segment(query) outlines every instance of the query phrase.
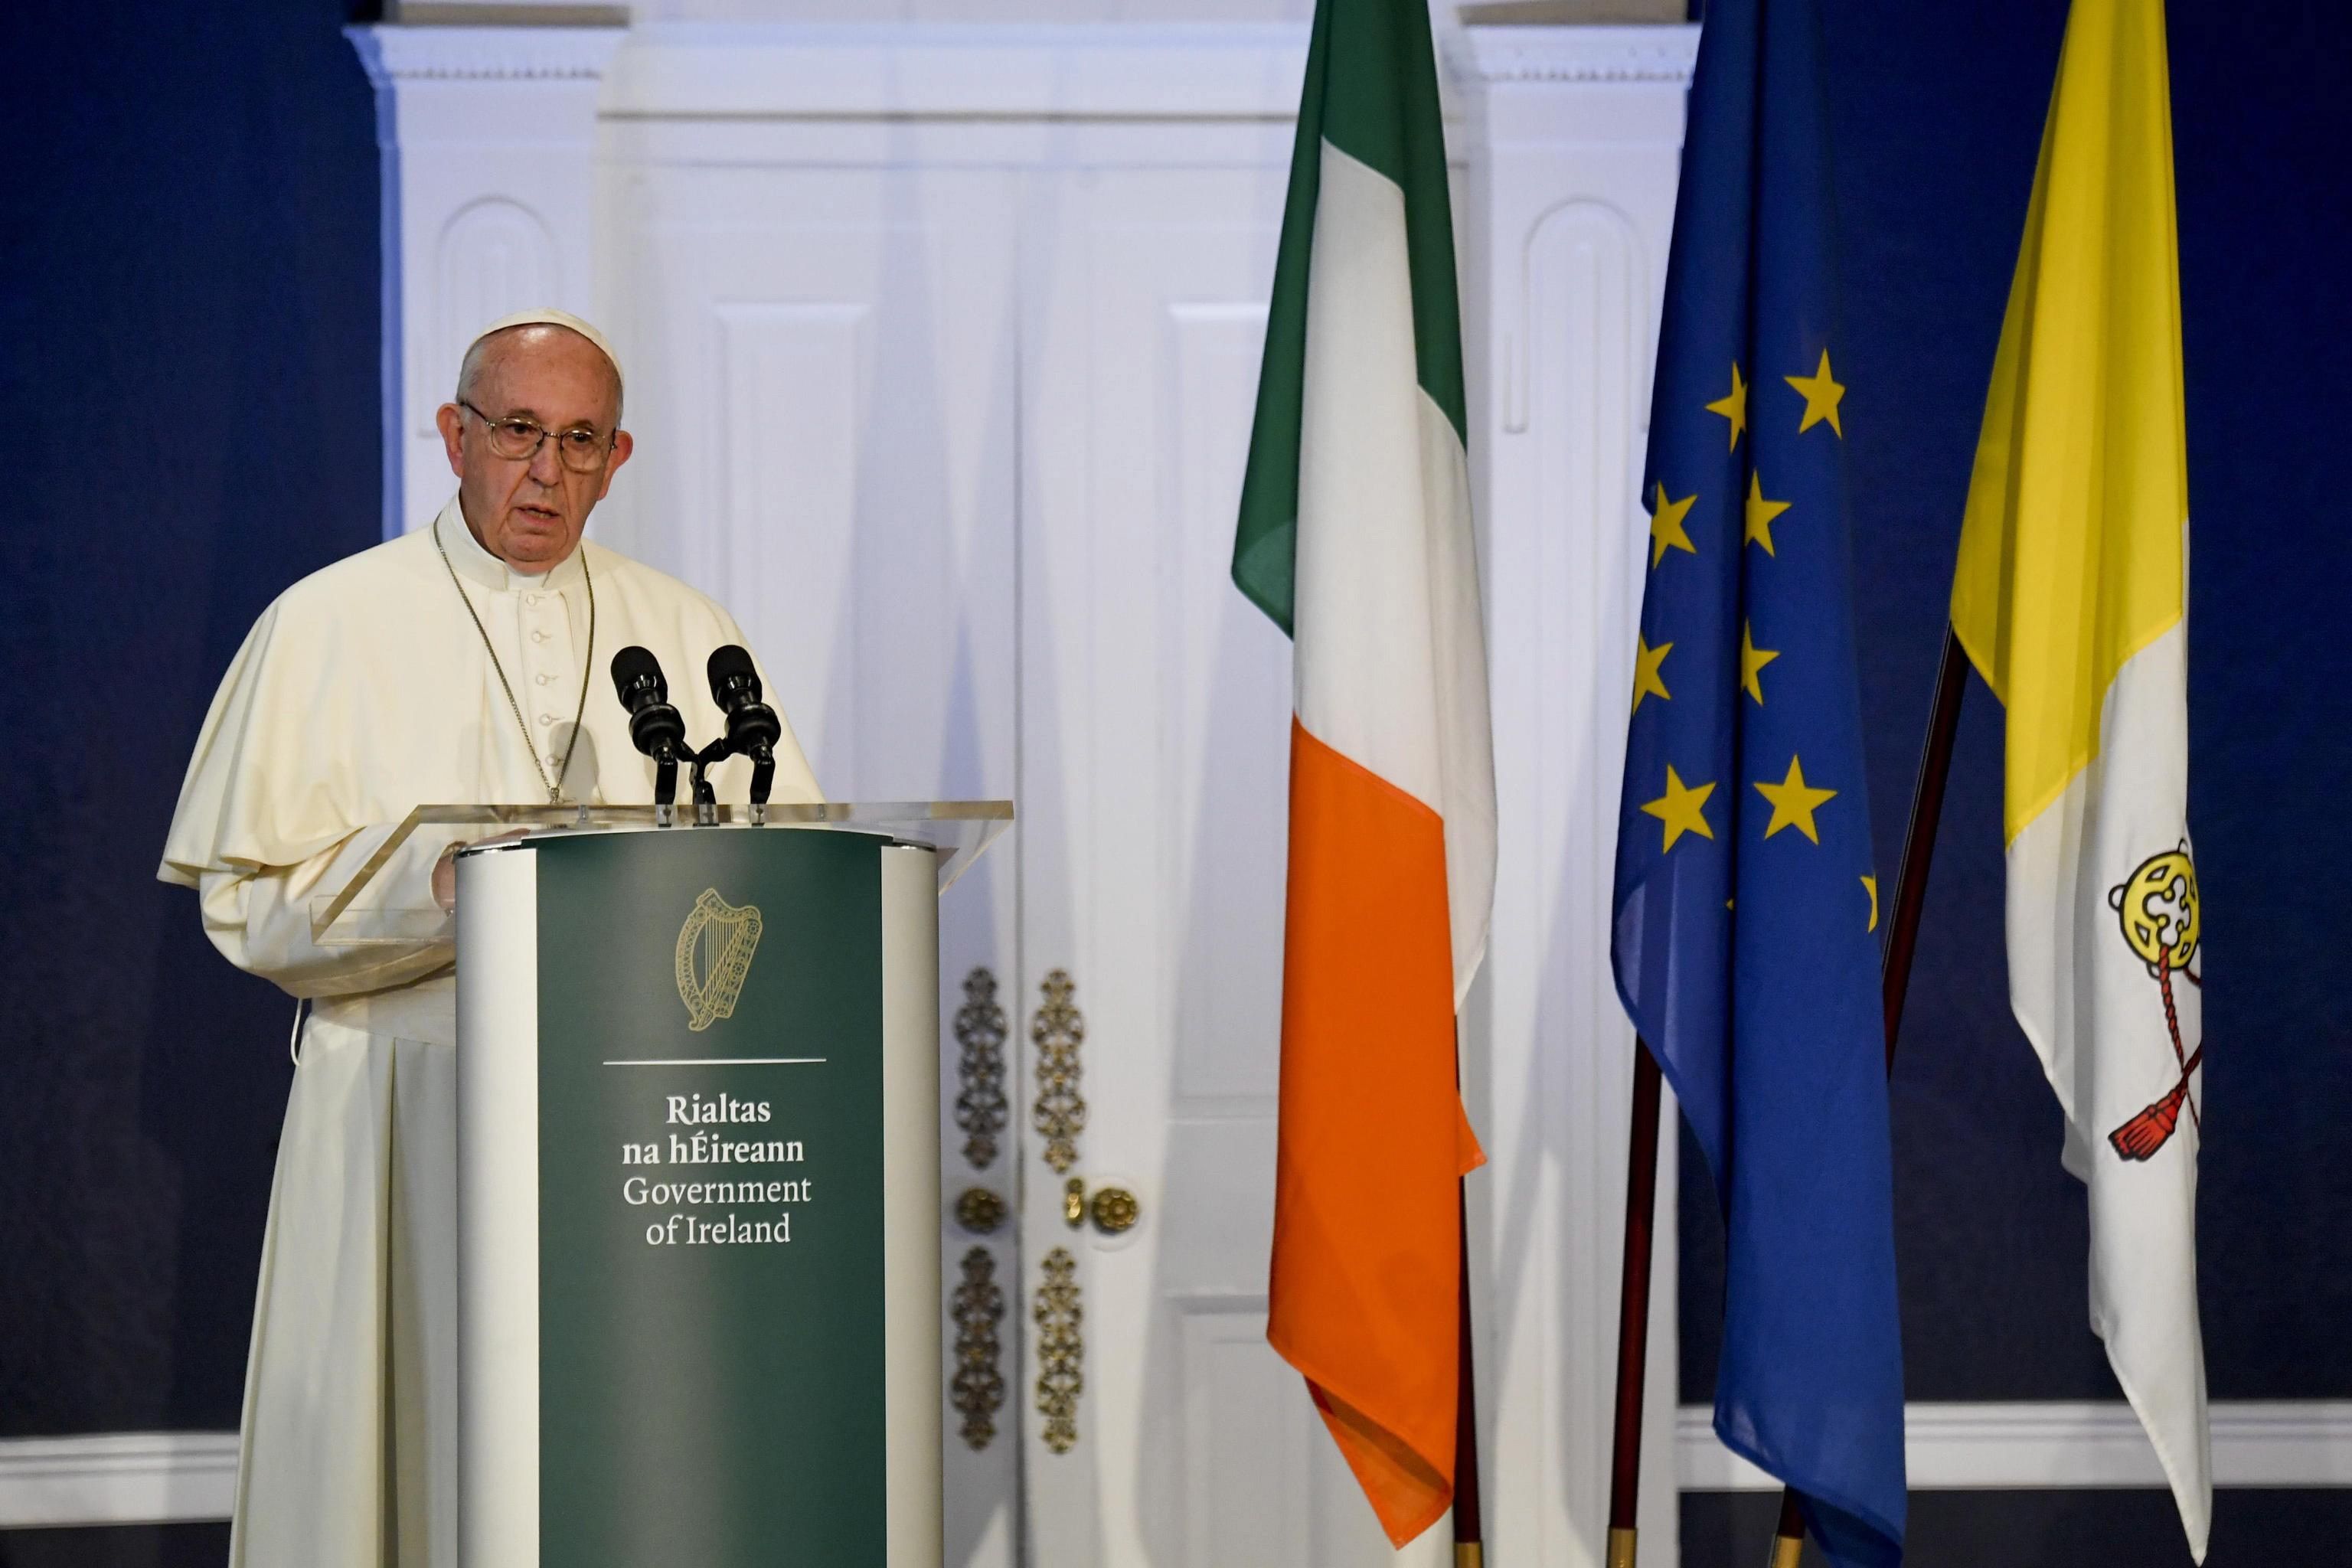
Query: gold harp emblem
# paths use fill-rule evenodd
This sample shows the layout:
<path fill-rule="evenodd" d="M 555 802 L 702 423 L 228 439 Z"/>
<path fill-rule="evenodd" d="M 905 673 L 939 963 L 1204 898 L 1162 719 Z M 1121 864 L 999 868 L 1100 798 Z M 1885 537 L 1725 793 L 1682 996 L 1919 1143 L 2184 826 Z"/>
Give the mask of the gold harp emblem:
<path fill-rule="evenodd" d="M 734 907 L 727 903 L 714 888 L 704 889 L 681 927 L 676 945 L 676 977 L 680 996 L 688 1012 L 688 1029 L 699 1033 L 719 1019 L 731 1017 L 763 928 L 761 911 L 755 906 Z"/>

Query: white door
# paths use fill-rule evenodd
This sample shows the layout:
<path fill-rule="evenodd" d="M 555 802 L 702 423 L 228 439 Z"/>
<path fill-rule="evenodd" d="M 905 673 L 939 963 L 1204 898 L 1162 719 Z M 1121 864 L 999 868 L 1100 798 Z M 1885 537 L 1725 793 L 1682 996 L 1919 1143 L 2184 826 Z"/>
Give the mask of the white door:
<path fill-rule="evenodd" d="M 608 176 L 614 239 L 609 310 L 631 370 L 628 416 L 639 453 L 599 524 L 604 538 L 719 595 L 744 624 L 831 799 L 1010 798 L 1014 795 L 1014 178 L 989 170 L 821 169 L 766 163 L 707 126 L 644 128 Z M 1019 1262 L 1012 1224 L 974 1235 L 955 1221 L 960 1194 L 979 1187 L 1009 1203 L 1017 1131 L 989 1112 L 1007 1087 L 984 994 L 993 976 L 1014 976 L 1014 862 L 1006 845 L 951 889 L 941 904 L 945 1334 L 948 1352 L 946 1563 L 952 1568 L 1011 1568 L 1017 1559 L 1018 1425 L 1006 1391 L 1017 1385 Z M 959 1097 L 971 1099 L 978 1138 L 956 1126 Z"/>
<path fill-rule="evenodd" d="M 1022 945 L 1031 1026 L 1022 1086 L 1038 1125 L 1024 1155 L 1024 1294 L 1032 1321 L 1024 1445 L 1032 1562 L 1039 1568 L 1330 1568 L 1395 1561 L 1296 1375 L 1265 1342 L 1275 1147 L 1290 686 L 1288 642 L 1230 585 L 1228 566 L 1286 174 L 1272 160 L 1254 167 L 1087 170 L 1036 175 L 1024 238 L 1022 466 Z M 1132 1194 L 1139 1217 L 1114 1235 L 1097 1221 L 1118 1218 L 1116 1191 Z"/>
<path fill-rule="evenodd" d="M 1247 138 L 1265 156 L 1219 166 L 1065 169 L 819 167 L 773 158 L 690 121 L 630 127 L 605 174 L 611 261 L 603 304 L 631 367 L 630 415 L 640 454 L 599 521 L 602 537 L 719 595 L 745 624 L 830 795 L 850 799 L 1013 796 L 1022 817 L 1012 837 L 941 904 L 948 1568 L 1151 1568 L 1394 1563 L 1296 1374 L 1264 1342 L 1274 1157 L 1290 667 L 1286 639 L 1234 591 L 1226 574 L 1286 172 L 1287 131 Z M 1132 1194 L 1140 1217 L 1112 1233 L 1106 1189 Z M 1005 1201 L 1004 1223 L 984 1223 L 973 1189 Z M 1084 1184 L 1081 1223 L 1065 1220 L 1069 1180 Z M 1069 1074 L 1041 1108 L 1040 1066 Z"/>
<path fill-rule="evenodd" d="M 485 276 L 589 309 L 619 340 L 639 456 L 595 521 L 599 538 L 683 575 L 736 607 L 835 796 L 1018 796 L 1023 824 L 943 908 L 943 1247 L 952 1374 L 947 1468 L 949 1568 L 1376 1562 L 1385 1555 L 1296 1377 L 1264 1347 L 1288 667 L 1283 640 L 1230 590 L 1224 571 L 1306 36 L 1303 28 L 927 25 L 669 25 L 635 29 L 597 89 L 611 37 L 581 29 L 380 28 L 363 42 L 398 148 L 399 295 L 387 364 L 428 410 Z M 1479 1313 L 1490 1540 L 1517 1561 L 1601 1561 L 1629 1037 L 1607 986 L 1605 921 L 1616 762 L 1640 518 L 1631 510 L 1694 29 L 1494 26 L 1451 37 L 1475 178 L 1454 185 L 1481 213 L 1462 252 L 1475 469 L 1486 563 L 1504 851 L 1493 949 L 1465 1026 L 1471 1111 L 1494 1163 L 1473 1186 L 1474 1253 L 1496 1278 Z M 1673 1551 L 1673 1252 L 1660 1252 L 1645 1444 L 1644 1562 Z M 1086 1030 L 1061 1108 L 1088 1107 L 1066 1173 L 1046 1163 L 1030 1031 L 1055 969 L 1072 984 L 1048 1025 Z M 1134 1193 L 1141 1219 L 1118 1237 L 1060 1218 L 1067 1176 Z M 1068 1262 L 1048 1298 L 1055 1416 L 1038 1409 L 1034 1307 L 1054 1248 Z M 983 1122 L 1002 1092 L 1008 1119 L 986 1161 L 971 1156 L 954 1100 L 968 1090 Z M 594 143 L 594 202 L 550 173 L 547 150 Z M 981 1235 L 956 1223 L 968 1187 L 1006 1199 L 1015 1216 Z M 388 408 L 395 447 L 425 426 Z"/>

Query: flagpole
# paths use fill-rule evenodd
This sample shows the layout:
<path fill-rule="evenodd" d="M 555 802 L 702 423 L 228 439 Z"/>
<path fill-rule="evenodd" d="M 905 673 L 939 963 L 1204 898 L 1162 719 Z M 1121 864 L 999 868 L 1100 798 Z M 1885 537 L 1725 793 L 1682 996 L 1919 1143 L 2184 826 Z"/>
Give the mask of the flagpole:
<path fill-rule="evenodd" d="M 1917 935 L 1964 696 L 1969 664 L 1955 630 L 1948 625 L 1905 844 L 1895 886 L 1882 982 L 1886 1068 L 1891 1076 L 1916 950 Z M 1805 1527 L 1798 1492 L 1785 1487 L 1770 1560 L 1771 1568 L 1798 1568 Z"/>
<path fill-rule="evenodd" d="M 1483 1510 L 1478 1456 L 1472 1310 L 1470 1245 L 1465 1178 L 1458 1185 L 1458 1210 L 1461 1221 L 1461 1260 L 1459 1279 L 1457 1428 L 1453 1511 L 1455 1568 L 1483 1568 Z"/>
<path fill-rule="evenodd" d="M 1798 1492 L 1793 1489 L 1784 1487 L 1769 1563 L 1771 1568 L 1801 1568 L 1805 1527 Z"/>
<path fill-rule="evenodd" d="M 1647 1045 L 1636 1038 L 1617 1352 L 1616 1392 L 1606 1562 L 1609 1568 L 1633 1568 L 1636 1556 L 1638 1492 L 1661 1099 L 1661 1074 Z"/>
<path fill-rule="evenodd" d="M 1969 662 L 1954 629 L 1948 627 L 1902 860 L 1895 889 L 1895 902 L 1883 972 L 1887 1065 L 1891 1072 L 1906 995 L 1927 887 L 1966 687 Z"/>

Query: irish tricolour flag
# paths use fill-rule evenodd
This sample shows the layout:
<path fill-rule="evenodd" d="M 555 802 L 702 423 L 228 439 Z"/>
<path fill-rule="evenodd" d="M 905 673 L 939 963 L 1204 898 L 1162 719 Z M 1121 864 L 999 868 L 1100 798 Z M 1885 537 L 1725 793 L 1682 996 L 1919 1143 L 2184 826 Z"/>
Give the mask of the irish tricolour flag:
<path fill-rule="evenodd" d="M 2162 0 L 2076 0 L 2069 24 L 1986 410 L 1953 590 L 1952 623 L 1971 660 L 2006 706 L 2007 937 L 2011 1004 L 2065 1114 L 2064 1163 L 2088 1187 L 2090 1319 L 2170 1481 L 2195 1556 L 2204 1556 L 2212 1487 L 2196 1280 L 2195 1208 L 2203 1062 L 2200 900 L 2187 824 L 2187 499 L 2182 355 Z"/>
<path fill-rule="evenodd" d="M 1466 475 L 1462 364 L 1445 161 L 1425 0 L 1319 0 L 1312 36 L 1234 556 L 1237 585 L 1295 638 L 1295 689 L 1276 1228 L 1271 1268 L 1269 1342 L 1299 1371 L 1391 1540 L 1402 1545 L 1444 1514 L 1453 1492 L 1458 1360 L 1459 1176 L 1481 1159 L 1457 1096 L 1454 1010 L 1483 953 L 1495 873 L 1495 805 L 1483 636 Z"/>

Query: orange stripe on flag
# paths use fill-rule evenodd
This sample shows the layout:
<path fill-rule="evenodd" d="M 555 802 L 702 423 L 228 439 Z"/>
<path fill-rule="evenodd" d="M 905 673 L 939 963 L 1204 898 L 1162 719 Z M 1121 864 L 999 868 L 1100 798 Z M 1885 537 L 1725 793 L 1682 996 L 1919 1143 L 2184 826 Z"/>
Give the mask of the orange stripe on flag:
<path fill-rule="evenodd" d="M 1429 806 L 1318 741 L 1294 719 L 1276 1219 L 1270 1284 L 1269 1342 L 1307 1378 L 1322 1415 L 1394 1543 L 1402 1545 L 1434 1523 L 1452 1501 L 1458 1370 L 1459 1176 L 1484 1160 L 1462 1110 L 1458 1089 L 1444 822 Z"/>

